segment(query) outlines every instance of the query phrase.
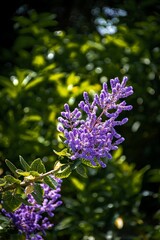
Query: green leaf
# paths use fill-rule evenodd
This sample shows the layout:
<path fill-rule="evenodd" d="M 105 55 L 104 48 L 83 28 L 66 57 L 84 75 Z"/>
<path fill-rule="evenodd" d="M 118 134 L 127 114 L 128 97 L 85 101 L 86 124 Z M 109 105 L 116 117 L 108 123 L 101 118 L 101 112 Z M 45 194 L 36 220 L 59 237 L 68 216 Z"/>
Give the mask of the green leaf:
<path fill-rule="evenodd" d="M 51 71 L 51 73 L 56 66 L 56 64 L 54 63 L 48 65 L 47 63 L 47 67 L 43 68 L 42 72 L 46 74 L 46 72 Z"/>
<path fill-rule="evenodd" d="M 37 171 L 39 173 L 45 173 L 46 171 L 45 167 L 41 159 L 39 158 L 37 159 L 35 159 L 32 163 L 30 167 L 32 171 Z"/>
<path fill-rule="evenodd" d="M 99 168 L 101 166 L 97 163 L 96 167 L 95 165 L 94 167 L 89 160 L 82 159 L 82 163 L 87 166 L 93 168 Z"/>
<path fill-rule="evenodd" d="M 41 176 L 39 175 L 41 174 L 36 171 L 30 171 L 30 175 L 34 176 L 35 177 Z"/>
<path fill-rule="evenodd" d="M 26 177 L 30 175 L 30 172 L 27 172 L 20 169 L 17 169 L 16 172 L 20 175 Z"/>
<path fill-rule="evenodd" d="M 4 186 L 6 183 L 5 179 L 1 178 L 0 179 L 0 187 Z"/>
<path fill-rule="evenodd" d="M 27 199 L 21 198 L 21 202 L 26 205 L 31 206 L 33 205 L 26 200 Z"/>
<path fill-rule="evenodd" d="M 149 182 L 154 182 L 157 183 L 155 182 L 159 183 L 160 181 L 160 169 L 156 168 L 158 169 L 151 169 L 148 173 Z"/>
<path fill-rule="evenodd" d="M 6 180 L 7 184 L 12 184 L 17 183 L 15 184 L 20 184 L 21 182 L 19 179 L 15 178 L 14 177 L 10 175 L 7 175 L 3 178 Z"/>
<path fill-rule="evenodd" d="M 59 171 L 55 173 L 55 176 L 58 178 L 67 178 L 71 173 L 72 172 L 70 166 L 69 165 L 65 166 L 67 165 L 64 166 L 60 168 L 62 169 L 58 170 Z"/>
<path fill-rule="evenodd" d="M 61 142 L 63 142 L 67 139 L 63 136 L 65 135 L 60 135 L 63 133 L 58 134 L 58 137 Z M 54 150 L 53 150 L 53 151 L 57 152 Z"/>
<path fill-rule="evenodd" d="M 76 169 L 76 172 L 80 175 L 85 178 L 87 178 L 87 173 L 86 169 L 83 165 L 79 165 Z"/>
<path fill-rule="evenodd" d="M 77 168 L 82 162 L 81 159 L 77 159 L 79 160 L 75 160 L 71 166 L 71 170 L 73 170 Z"/>
<path fill-rule="evenodd" d="M 61 157 L 67 156 L 65 157 L 70 157 L 70 153 L 68 153 L 68 148 L 66 148 L 62 150 L 58 152 L 59 151 L 53 150 L 53 151 L 55 154 Z"/>
<path fill-rule="evenodd" d="M 58 183 L 50 176 L 46 176 L 45 178 L 44 176 L 44 182 L 50 187 L 54 189 L 57 187 Z"/>
<path fill-rule="evenodd" d="M 49 77 L 49 81 L 53 81 L 60 82 L 58 81 L 66 75 L 63 73 L 52 73 L 54 74 L 50 74 Z"/>
<path fill-rule="evenodd" d="M 61 167 L 65 165 L 66 164 L 62 164 L 60 161 L 56 161 L 54 165 L 54 171 L 58 171 Z"/>
<path fill-rule="evenodd" d="M 9 218 L 4 216 L 0 214 L 0 233 L 5 232 L 7 232 L 9 229 L 11 221 Z"/>
<path fill-rule="evenodd" d="M 30 81 L 25 87 L 25 90 L 28 90 L 34 87 L 40 83 L 44 80 L 44 77 L 40 77 L 42 76 L 35 78 L 35 79 Z"/>
<path fill-rule="evenodd" d="M 28 163 L 26 162 L 22 156 L 19 156 L 20 162 L 25 171 L 30 171 L 30 167 Z"/>
<path fill-rule="evenodd" d="M 85 183 L 74 177 L 71 177 L 70 179 L 71 181 L 75 186 L 78 190 L 83 191 L 85 188 Z"/>
<path fill-rule="evenodd" d="M 40 184 L 36 183 L 34 183 L 34 191 L 39 197 L 39 198 L 43 199 L 43 195 L 44 193 L 43 189 Z"/>
<path fill-rule="evenodd" d="M 116 159 L 120 158 L 121 154 L 122 156 L 123 150 L 121 146 L 115 151 L 114 150 L 113 157 L 115 159 Z"/>
<path fill-rule="evenodd" d="M 38 204 L 42 204 L 44 191 L 43 190 L 41 186 L 39 185 L 41 184 L 34 183 L 34 192 L 31 193 L 34 198 L 37 202 Z"/>
<path fill-rule="evenodd" d="M 16 172 L 17 169 L 15 165 L 7 159 L 6 158 L 5 162 L 8 167 L 10 170 L 15 176 L 15 177 L 19 177 L 19 176 Z"/>
<path fill-rule="evenodd" d="M 76 75 L 73 71 L 72 74 L 71 72 L 67 78 L 66 83 L 67 81 L 67 87 L 69 85 L 73 85 L 77 84 L 80 80 L 80 76 L 76 76 Z"/>
<path fill-rule="evenodd" d="M 3 195 L 3 207 L 6 211 L 10 212 L 14 211 L 20 207 L 22 203 L 21 195 L 19 194 L 12 194 L 12 192 L 8 191 L 9 192 L 5 192 Z"/>
<path fill-rule="evenodd" d="M 20 127 L 24 127 L 23 126 L 25 127 L 29 122 L 37 122 L 41 121 L 41 116 L 37 115 L 28 115 L 30 116 L 26 116 L 20 121 L 19 125 L 20 123 Z"/>

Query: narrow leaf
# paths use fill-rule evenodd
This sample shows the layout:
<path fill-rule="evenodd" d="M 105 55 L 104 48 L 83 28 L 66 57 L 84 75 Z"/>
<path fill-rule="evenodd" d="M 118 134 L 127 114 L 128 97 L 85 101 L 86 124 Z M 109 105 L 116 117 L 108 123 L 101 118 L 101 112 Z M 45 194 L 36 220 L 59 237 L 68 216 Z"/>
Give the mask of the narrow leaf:
<path fill-rule="evenodd" d="M 10 170 L 15 176 L 15 177 L 19 177 L 19 176 L 16 172 L 17 169 L 15 165 L 7 159 L 6 158 L 5 162 L 8 167 Z"/>
<path fill-rule="evenodd" d="M 6 181 L 2 178 L 0 178 L 0 187 L 4 186 L 6 183 Z"/>
<path fill-rule="evenodd" d="M 58 183 L 50 176 L 46 176 L 45 178 L 44 176 L 44 182 L 50 187 L 54 189 L 57 187 Z"/>
<path fill-rule="evenodd" d="M 31 206 L 33 205 L 30 203 L 25 199 L 21 198 L 21 202 L 26 205 Z"/>
<path fill-rule="evenodd" d="M 19 156 L 20 162 L 25 171 L 30 171 L 30 167 L 28 163 L 26 162 L 22 156 Z"/>
<path fill-rule="evenodd" d="M 99 168 L 101 166 L 97 163 L 96 167 L 95 165 L 94 167 L 89 160 L 82 159 L 82 163 L 87 166 L 93 168 Z"/>
<path fill-rule="evenodd" d="M 36 183 L 34 183 L 34 191 L 38 196 L 39 198 L 43 200 L 43 196 L 44 192 L 43 189 L 40 184 Z"/>
<path fill-rule="evenodd" d="M 60 161 L 56 161 L 54 165 L 54 171 L 58 171 L 61 167 L 65 165 L 66 164 L 61 164 L 61 162 Z"/>
<path fill-rule="evenodd" d="M 30 174 L 30 172 L 27 172 L 20 169 L 17 169 L 16 172 L 17 173 L 20 175 L 24 176 L 25 177 L 29 176 Z"/>
<path fill-rule="evenodd" d="M 14 177 L 10 175 L 7 175 L 3 178 L 6 180 L 7 184 L 12 184 L 17 183 L 15 184 L 20 184 L 21 182 L 19 179 L 15 178 Z"/>
<path fill-rule="evenodd" d="M 55 176 L 58 178 L 67 178 L 71 173 L 72 172 L 70 167 L 68 164 L 67 166 L 63 166 L 60 170 L 57 170 L 59 171 L 55 173 Z"/>
<path fill-rule="evenodd" d="M 63 142 L 67 139 L 62 135 L 61 136 L 61 132 L 58 136 L 59 140 L 62 142 Z M 53 149 L 53 151 L 54 151 L 54 150 Z"/>
<path fill-rule="evenodd" d="M 67 156 L 65 157 L 70 157 L 70 153 L 68 153 L 68 149 L 66 148 L 64 149 L 63 150 L 58 152 L 59 151 L 53 150 L 53 151 L 55 154 L 61 157 Z"/>
<path fill-rule="evenodd" d="M 41 175 L 36 171 L 30 171 L 30 175 L 35 176 L 33 177 L 37 177 Z"/>
<path fill-rule="evenodd" d="M 0 239 L 1 239 L 2 236 L 1 236 L 2 231 L 4 234 L 4 232 L 8 232 L 8 230 L 10 226 L 11 220 L 7 217 L 4 216 L 0 214 L 0 237 L 1 235 Z"/>
<path fill-rule="evenodd" d="M 43 81 L 45 79 L 43 77 L 40 77 L 36 78 L 36 79 L 29 82 L 25 87 L 26 90 L 30 90 L 29 89 L 34 87 Z"/>
<path fill-rule="evenodd" d="M 26 176 L 25 179 L 25 180 L 30 181 L 34 181 L 35 179 L 36 178 L 32 175 L 28 175 L 30 176 Z"/>
<path fill-rule="evenodd" d="M 32 171 L 37 171 L 39 173 L 45 173 L 46 171 L 45 167 L 41 159 L 39 158 L 37 159 L 36 159 L 32 162 L 31 166 L 30 166 Z"/>
<path fill-rule="evenodd" d="M 38 198 L 40 197 L 37 196 L 37 193 L 36 195 L 33 191 L 31 194 L 37 203 L 41 205 L 42 204 L 42 200 Z"/>
<path fill-rule="evenodd" d="M 79 165 L 76 169 L 77 173 L 82 176 L 82 177 L 87 178 L 87 174 L 86 169 L 83 165 Z"/>
<path fill-rule="evenodd" d="M 41 186 L 40 185 L 40 184 L 35 183 L 34 186 L 34 192 L 31 193 L 34 198 L 37 202 L 38 204 L 42 204 L 44 191 L 43 190 Z"/>
<path fill-rule="evenodd" d="M 71 164 L 71 169 L 74 170 L 75 169 L 82 163 L 80 159 L 79 159 L 75 161 L 74 161 L 72 165 Z"/>
<path fill-rule="evenodd" d="M 151 171 L 150 169 L 149 176 L 149 181 L 152 182 L 158 182 L 156 183 L 160 182 L 160 169 L 152 169 Z"/>

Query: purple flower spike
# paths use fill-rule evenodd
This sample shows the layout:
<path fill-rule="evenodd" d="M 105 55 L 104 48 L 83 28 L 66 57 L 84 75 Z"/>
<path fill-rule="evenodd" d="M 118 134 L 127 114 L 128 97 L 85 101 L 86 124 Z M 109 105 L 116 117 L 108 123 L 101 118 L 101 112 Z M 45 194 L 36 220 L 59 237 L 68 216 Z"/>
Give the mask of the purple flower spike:
<path fill-rule="evenodd" d="M 50 222 L 49 217 L 53 217 L 54 215 L 54 210 L 63 203 L 59 200 L 61 196 L 59 192 L 61 191 L 61 185 L 62 181 L 63 180 L 52 177 L 57 181 L 58 184 L 56 189 L 55 190 L 51 189 L 48 185 L 44 184 L 41 184 L 42 187 L 44 191 L 44 193 L 42 205 L 38 204 L 34 198 L 30 193 L 28 196 L 28 202 L 32 204 L 31 205 L 27 205 L 23 204 L 14 212 L 10 213 L 3 209 L 2 211 L 5 215 L 11 219 L 13 223 L 20 233 L 24 233 L 26 236 L 26 240 L 43 240 L 42 234 L 43 235 L 45 235 L 45 231 L 50 228 L 53 227 L 53 223 Z"/>
<path fill-rule="evenodd" d="M 65 144 L 67 144 L 71 151 L 71 159 L 74 160 L 80 158 L 90 161 L 93 166 L 97 166 L 97 161 L 102 168 L 106 167 L 106 164 L 103 162 L 104 158 L 112 158 L 111 151 L 118 149 L 117 145 L 121 144 L 125 140 L 122 136 L 115 131 L 115 126 L 120 126 L 126 123 L 128 121 L 127 117 L 121 120 L 117 119 L 121 112 L 131 110 L 132 106 L 127 104 L 124 100 L 122 102 L 121 100 L 133 94 L 133 90 L 132 86 L 126 86 L 128 78 L 126 77 L 123 78 L 122 83 L 117 76 L 116 78 L 110 80 L 111 92 L 108 91 L 107 83 L 103 83 L 102 89 L 99 95 L 95 94 L 92 102 L 90 104 L 88 93 L 86 92 L 83 93 L 84 101 L 81 101 L 78 105 L 79 109 L 77 108 L 71 113 L 68 104 L 64 105 L 65 112 L 62 112 L 60 117 L 58 119 L 62 126 L 58 128 L 59 131 L 64 133 L 65 140 Z"/>

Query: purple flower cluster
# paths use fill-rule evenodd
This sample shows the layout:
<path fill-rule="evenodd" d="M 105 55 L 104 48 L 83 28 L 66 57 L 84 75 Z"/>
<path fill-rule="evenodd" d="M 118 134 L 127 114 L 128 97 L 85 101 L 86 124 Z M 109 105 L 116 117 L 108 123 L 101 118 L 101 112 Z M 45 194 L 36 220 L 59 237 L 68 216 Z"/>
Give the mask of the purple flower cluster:
<path fill-rule="evenodd" d="M 54 210 L 63 203 L 62 202 L 62 201 L 58 199 L 61 197 L 60 193 L 62 180 L 60 179 L 54 178 L 57 182 L 58 184 L 56 189 L 55 190 L 51 189 L 48 185 L 45 184 L 41 184 L 42 188 L 43 186 L 44 193 L 42 205 L 36 203 L 35 199 L 34 198 L 30 193 L 28 196 L 28 202 L 32 204 L 31 206 L 29 205 L 22 204 L 15 212 L 9 213 L 4 210 L 3 211 L 6 216 L 10 218 L 15 226 L 19 231 L 20 233 L 24 233 L 26 236 L 26 240 L 43 240 L 42 234 L 43 235 L 45 235 L 45 231 L 53 226 L 53 223 L 50 222 L 49 217 L 53 217 L 54 215 Z"/>
<path fill-rule="evenodd" d="M 65 111 L 61 112 L 61 117 L 58 118 L 59 122 L 58 130 L 64 133 L 64 136 L 66 139 L 64 143 L 67 144 L 71 151 L 71 159 L 74 160 L 78 158 L 89 160 L 93 166 L 97 165 L 97 161 L 102 167 L 106 167 L 106 164 L 101 160 L 106 157 L 110 159 L 112 157 L 110 152 L 117 149 L 119 144 L 120 144 L 125 140 L 122 136 L 116 132 L 115 128 L 116 126 L 125 124 L 128 120 L 126 117 L 121 120 L 117 119 L 122 111 L 127 111 L 132 109 L 132 105 L 127 105 L 124 100 L 120 102 L 120 99 L 126 98 L 130 95 L 133 94 L 133 90 L 132 86 L 125 86 L 128 78 L 124 77 L 121 83 L 117 77 L 110 80 L 111 92 L 108 89 L 106 81 L 103 85 L 102 89 L 99 95 L 95 94 L 92 102 L 90 104 L 88 93 L 86 92 L 83 93 L 84 101 L 81 101 L 78 105 L 79 108 L 76 108 L 71 112 L 68 104 L 65 104 L 64 107 Z"/>

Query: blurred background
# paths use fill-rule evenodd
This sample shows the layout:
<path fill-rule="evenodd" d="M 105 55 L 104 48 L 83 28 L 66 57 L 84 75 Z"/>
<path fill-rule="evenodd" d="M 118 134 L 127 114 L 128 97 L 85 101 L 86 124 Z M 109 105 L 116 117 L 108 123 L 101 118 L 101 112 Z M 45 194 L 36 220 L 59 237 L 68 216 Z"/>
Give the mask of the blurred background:
<path fill-rule="evenodd" d="M 113 159 L 109 161 L 106 169 L 88 169 L 88 178 L 84 179 L 73 172 L 70 177 L 63 181 L 62 193 L 63 205 L 56 212 L 53 221 L 56 226 L 47 233 L 46 240 L 62 240 L 156 240 L 160 240 L 160 165 L 159 160 L 160 150 L 160 4 L 158 0 L 135 1 L 131 0 L 126 1 L 88 0 L 43 0 L 35 1 L 17 0 L 13 1 L 5 0 L 0 8 L 0 145 L 0 171 L 1 177 L 8 171 L 4 162 L 6 158 L 18 166 L 20 154 L 29 163 L 39 156 L 44 162 L 47 169 L 51 169 L 57 157 L 52 151 L 62 149 L 63 145 L 59 140 L 57 130 L 57 119 L 63 108 L 64 103 L 69 103 L 73 109 L 82 98 L 83 90 L 88 91 L 91 97 L 101 89 L 101 84 L 111 78 L 129 76 L 128 85 L 132 85 L 135 93 L 127 99 L 127 103 L 133 105 L 133 110 L 124 114 L 129 118 L 129 122 L 117 130 L 127 139 L 117 151 L 113 153 Z M 0 239 L 24 239 L 24 237 L 16 234 L 13 228 Z"/>

